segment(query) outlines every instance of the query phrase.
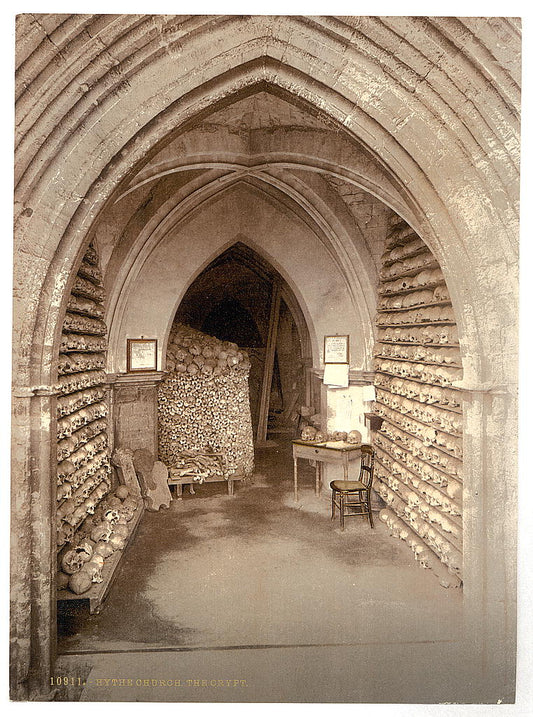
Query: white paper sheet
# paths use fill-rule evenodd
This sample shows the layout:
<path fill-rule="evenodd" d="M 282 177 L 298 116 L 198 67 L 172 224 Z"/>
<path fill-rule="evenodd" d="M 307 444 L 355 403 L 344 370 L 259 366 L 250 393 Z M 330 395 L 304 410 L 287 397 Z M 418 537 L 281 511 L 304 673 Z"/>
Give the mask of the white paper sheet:
<path fill-rule="evenodd" d="M 348 387 L 349 383 L 349 364 L 325 364 L 323 383 L 332 387 Z"/>
<path fill-rule="evenodd" d="M 363 402 L 364 401 L 372 401 L 376 400 L 376 394 L 375 387 L 372 385 L 365 385 L 367 386 L 363 386 L 362 395 Z"/>

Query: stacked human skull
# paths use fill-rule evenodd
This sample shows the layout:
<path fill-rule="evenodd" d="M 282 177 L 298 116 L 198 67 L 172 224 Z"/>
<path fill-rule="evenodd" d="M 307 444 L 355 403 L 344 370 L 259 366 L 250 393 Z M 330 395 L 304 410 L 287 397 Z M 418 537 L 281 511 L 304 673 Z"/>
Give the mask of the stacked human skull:
<path fill-rule="evenodd" d="M 113 494 L 108 495 L 98 506 L 93 515 L 89 516 L 78 531 L 68 536 L 71 541 L 76 537 L 77 542 L 64 549 L 60 555 L 58 578 L 57 582 L 58 590 L 68 590 L 77 595 L 87 593 L 94 583 L 101 583 L 104 579 L 105 561 L 116 552 L 124 549 L 131 531 L 129 525 L 140 505 L 140 501 L 136 496 L 130 495 L 128 488 L 124 485 L 119 485 Z"/>
<path fill-rule="evenodd" d="M 66 544 L 71 547 L 79 540 L 78 530 L 83 521 L 96 510 L 98 504 L 110 489 L 110 468 L 107 431 L 106 375 L 104 371 L 106 363 L 107 329 L 103 319 L 105 311 L 102 278 L 98 263 L 98 255 L 94 246 L 89 246 L 82 260 L 67 303 L 58 362 L 58 386 L 60 394 L 57 399 L 57 544 L 60 549 Z"/>
<path fill-rule="evenodd" d="M 222 341 L 177 322 L 171 328 L 166 357 L 166 367 L 169 372 L 158 388 L 158 419 L 159 457 L 173 472 L 176 477 L 190 476 L 193 481 L 201 482 L 210 476 L 228 479 L 237 472 L 245 477 L 253 472 L 253 440 L 248 379 L 251 366 L 248 356 L 234 342 Z M 218 456 L 221 460 L 214 460 Z"/>
<path fill-rule="evenodd" d="M 461 479 L 462 435 L 461 394 L 457 387 L 462 377 L 461 358 L 452 305 L 443 275 L 434 257 L 424 243 L 404 221 L 397 218 L 392 223 L 382 260 L 380 298 L 378 314 L 378 342 L 375 349 L 375 369 L 376 401 L 372 410 L 384 419 L 380 431 L 372 437 L 376 448 L 375 488 L 387 505 L 381 516 L 395 536 L 406 539 L 420 564 L 437 573 L 442 586 L 460 585 L 462 538 L 461 507 L 462 484 Z"/>

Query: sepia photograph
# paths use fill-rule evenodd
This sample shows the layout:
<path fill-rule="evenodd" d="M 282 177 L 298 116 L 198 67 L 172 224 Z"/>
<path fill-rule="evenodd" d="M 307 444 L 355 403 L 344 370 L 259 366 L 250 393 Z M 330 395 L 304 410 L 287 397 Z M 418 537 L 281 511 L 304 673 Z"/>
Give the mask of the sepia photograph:
<path fill-rule="evenodd" d="M 79 12 L 72 3 L 72 12 L 14 12 L 14 195 L 11 460 L 9 696 L 12 702 L 272 704 L 513 705 L 517 686 L 517 588 L 518 490 L 520 129 L 522 54 L 520 17 L 500 16 L 297 14 L 167 14 Z"/>

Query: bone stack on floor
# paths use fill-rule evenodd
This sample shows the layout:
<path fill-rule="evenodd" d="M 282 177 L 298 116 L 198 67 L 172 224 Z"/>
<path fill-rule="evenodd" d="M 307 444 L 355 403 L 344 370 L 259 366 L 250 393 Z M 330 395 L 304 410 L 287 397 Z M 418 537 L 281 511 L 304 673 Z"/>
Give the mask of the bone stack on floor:
<path fill-rule="evenodd" d="M 378 313 L 378 342 L 375 348 L 375 380 L 377 396 L 374 409 L 384 420 L 374 440 L 376 447 L 376 474 L 375 489 L 388 505 L 379 515 L 393 534 L 409 544 L 421 566 L 432 569 L 445 587 L 461 585 L 462 557 L 462 428 L 461 391 L 454 384 L 462 378 L 462 366 L 453 309 L 441 269 L 426 245 L 406 223 L 398 219 L 390 230 L 381 271 L 380 301 Z"/>
<path fill-rule="evenodd" d="M 174 324 L 169 338 L 166 367 L 169 373 L 159 386 L 158 397 L 159 457 L 171 470 L 174 477 L 190 477 L 192 481 L 203 482 L 208 476 L 226 478 L 236 475 L 246 477 L 253 472 L 253 439 L 248 386 L 250 363 L 246 354 L 233 343 L 221 341 L 182 324 Z"/>

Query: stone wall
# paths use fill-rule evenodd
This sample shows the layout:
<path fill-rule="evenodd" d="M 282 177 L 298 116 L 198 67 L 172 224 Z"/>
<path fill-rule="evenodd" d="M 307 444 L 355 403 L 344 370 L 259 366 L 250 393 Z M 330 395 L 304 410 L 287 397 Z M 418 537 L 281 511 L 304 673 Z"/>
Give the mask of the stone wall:
<path fill-rule="evenodd" d="M 155 371 L 153 375 L 122 375 L 114 378 L 113 385 L 114 440 L 117 447 L 130 449 L 134 451 L 138 449 L 147 449 L 153 456 L 157 456 L 157 387 L 163 375 Z"/>

